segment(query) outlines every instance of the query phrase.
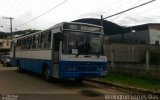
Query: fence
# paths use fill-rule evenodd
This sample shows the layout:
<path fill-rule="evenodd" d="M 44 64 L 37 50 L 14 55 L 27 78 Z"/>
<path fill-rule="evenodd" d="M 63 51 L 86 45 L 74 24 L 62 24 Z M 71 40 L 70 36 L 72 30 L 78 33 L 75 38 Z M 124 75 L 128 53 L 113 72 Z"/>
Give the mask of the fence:
<path fill-rule="evenodd" d="M 112 71 L 119 73 L 131 75 L 148 78 L 160 79 L 160 46 L 151 45 L 147 45 L 129 44 L 111 44 L 106 43 L 105 46 L 105 52 L 109 62 L 109 69 Z"/>

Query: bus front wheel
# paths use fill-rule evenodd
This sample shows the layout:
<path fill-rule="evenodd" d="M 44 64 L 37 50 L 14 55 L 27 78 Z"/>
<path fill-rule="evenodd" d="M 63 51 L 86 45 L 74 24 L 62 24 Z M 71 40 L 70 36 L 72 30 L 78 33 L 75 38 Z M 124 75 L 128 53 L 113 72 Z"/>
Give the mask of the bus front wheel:
<path fill-rule="evenodd" d="M 50 72 L 49 68 L 48 67 L 44 67 L 43 70 L 43 76 L 46 81 L 50 82 L 51 81 Z"/>
<path fill-rule="evenodd" d="M 75 78 L 75 81 L 78 83 L 83 83 L 84 79 L 85 78 Z"/>

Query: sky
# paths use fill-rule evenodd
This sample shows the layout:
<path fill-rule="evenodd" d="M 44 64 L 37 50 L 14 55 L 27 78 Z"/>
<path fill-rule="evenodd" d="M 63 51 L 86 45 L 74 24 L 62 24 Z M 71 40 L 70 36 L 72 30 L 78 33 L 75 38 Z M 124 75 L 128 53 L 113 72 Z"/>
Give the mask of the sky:
<path fill-rule="evenodd" d="M 46 29 L 58 23 L 67 21 L 67 22 L 83 18 L 100 18 L 103 14 L 103 18 L 130 8 L 141 4 L 152 0 L 0 0 L 0 31 L 4 31 L 5 32 L 9 31 L 10 23 L 9 19 L 5 19 L 2 17 L 10 17 L 15 18 L 12 20 L 13 24 L 13 31 L 29 29 L 36 29 L 41 30 Z M 131 26 L 143 24 L 148 23 L 160 23 L 160 0 L 156 0 L 156 1 L 141 7 L 122 14 L 106 19 L 104 20 L 107 20 L 117 24 L 121 26 Z"/>

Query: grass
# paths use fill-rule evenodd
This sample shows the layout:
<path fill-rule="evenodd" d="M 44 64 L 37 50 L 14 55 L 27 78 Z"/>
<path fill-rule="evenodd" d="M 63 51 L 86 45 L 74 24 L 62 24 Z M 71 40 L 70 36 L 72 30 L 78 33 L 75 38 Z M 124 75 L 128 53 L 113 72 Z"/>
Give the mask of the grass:
<path fill-rule="evenodd" d="M 160 93 L 160 82 L 159 80 L 145 79 L 132 76 L 123 75 L 115 73 L 109 72 L 107 76 L 103 78 L 96 78 L 96 80 L 99 80 L 109 82 L 120 84 L 128 86 L 132 86 L 133 87 L 146 89 L 150 90 L 159 91 Z"/>

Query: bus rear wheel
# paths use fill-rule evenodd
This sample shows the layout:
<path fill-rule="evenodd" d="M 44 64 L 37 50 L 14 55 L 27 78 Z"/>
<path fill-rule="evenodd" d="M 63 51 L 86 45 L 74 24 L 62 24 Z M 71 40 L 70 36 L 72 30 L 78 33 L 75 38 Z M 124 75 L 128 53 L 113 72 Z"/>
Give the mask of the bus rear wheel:
<path fill-rule="evenodd" d="M 17 71 L 21 73 L 22 71 L 23 73 L 23 71 L 19 62 L 17 64 Z"/>

